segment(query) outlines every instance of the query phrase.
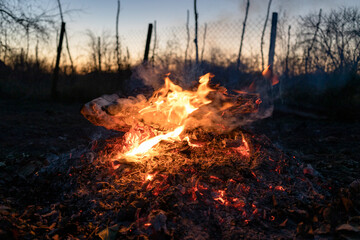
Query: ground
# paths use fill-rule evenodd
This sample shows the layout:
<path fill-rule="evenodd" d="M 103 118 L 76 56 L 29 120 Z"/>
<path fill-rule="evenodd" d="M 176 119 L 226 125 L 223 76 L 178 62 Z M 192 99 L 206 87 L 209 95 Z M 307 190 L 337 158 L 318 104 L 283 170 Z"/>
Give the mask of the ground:
<path fill-rule="evenodd" d="M 0 100 L 0 199 L 0 224 L 2 216 L 7 216 L 12 213 L 11 202 L 16 202 L 19 208 L 27 206 L 26 197 L 33 198 L 18 191 L 27 183 L 27 179 L 41 171 L 42 168 L 64 155 L 70 155 L 83 149 L 87 149 L 93 140 L 111 133 L 99 127 L 94 126 L 81 116 L 80 109 L 83 103 L 62 104 L 45 101 L 11 100 Z M 337 198 L 342 189 L 347 189 L 351 183 L 360 178 L 360 122 L 344 122 L 325 119 L 306 118 L 291 114 L 275 112 L 273 116 L 254 123 L 250 128 L 254 133 L 266 135 L 273 143 L 278 148 L 290 157 L 294 156 L 301 161 L 308 165 L 307 170 L 310 175 L 321 174 L 333 190 L 333 197 Z M 16 233 L 11 234 L 5 230 L 7 226 L 3 230 L 0 226 L 0 236 L 16 238 Z M 343 203 L 347 212 L 354 203 Z M 346 212 L 340 216 L 346 222 Z M 350 215 L 358 215 L 356 208 Z M 350 234 L 360 231 L 349 229 Z M 10 224 L 5 220 L 3 224 Z M 42 191 L 33 191 L 38 194 Z"/>

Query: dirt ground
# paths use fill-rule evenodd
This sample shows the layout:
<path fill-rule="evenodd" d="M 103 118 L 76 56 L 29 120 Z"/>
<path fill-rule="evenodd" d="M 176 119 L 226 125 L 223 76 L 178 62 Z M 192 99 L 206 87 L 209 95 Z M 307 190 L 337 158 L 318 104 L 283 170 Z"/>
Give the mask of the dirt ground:
<path fill-rule="evenodd" d="M 79 113 L 82 103 L 64 104 L 40 101 L 10 100 L 0 100 L 0 200 L 4 197 L 19 196 L 11 193 L 11 184 L 26 183 L 26 178 L 38 172 L 53 159 L 64 154 L 71 154 L 82 149 L 88 148 L 92 140 L 112 133 L 90 123 Z M 253 124 L 250 128 L 254 133 L 266 135 L 277 147 L 290 156 L 294 156 L 309 165 L 307 169 L 314 169 L 313 174 L 320 174 L 329 182 L 335 192 L 347 187 L 355 180 L 360 178 L 360 122 L 343 122 L 300 117 L 295 115 L 276 112 L 271 118 L 261 120 Z M 0 207 L 7 205 L 3 202 L 0 202 Z M 1 214 L 5 209 L 0 209 Z M 0 227 L 0 238 L 2 233 Z"/>
<path fill-rule="evenodd" d="M 271 139 L 274 144 L 291 156 L 294 156 L 307 164 L 309 164 L 337 187 L 345 187 L 355 180 L 360 178 L 360 123 L 356 122 L 336 121 L 328 119 L 319 119 L 300 117 L 296 115 L 286 114 L 279 112 L 274 112 L 273 116 L 269 118 L 261 120 L 253 124 L 253 128 L 255 132 L 261 132 Z"/>
<path fill-rule="evenodd" d="M 13 167 L 17 171 L 26 171 L 25 175 L 31 174 L 47 162 L 45 158 L 53 154 L 57 155 L 69 153 L 76 149 L 85 148 L 92 140 L 108 132 L 103 129 L 95 126 L 88 122 L 80 113 L 81 103 L 63 104 L 40 101 L 10 100 L 0 100 L 0 167 Z M 315 169 L 326 177 L 338 187 L 345 187 L 360 176 L 360 122 L 344 122 L 306 118 L 294 115 L 275 112 L 272 117 L 255 122 L 251 128 L 255 133 L 264 134 L 271 139 L 273 143 L 290 156 L 294 156 L 311 165 Z M 30 169 L 22 169 L 32 162 Z"/>

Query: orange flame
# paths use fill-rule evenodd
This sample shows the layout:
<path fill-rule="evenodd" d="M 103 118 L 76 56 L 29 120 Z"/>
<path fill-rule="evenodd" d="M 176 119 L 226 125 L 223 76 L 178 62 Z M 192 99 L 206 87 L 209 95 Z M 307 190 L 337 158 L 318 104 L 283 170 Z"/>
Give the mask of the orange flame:
<path fill-rule="evenodd" d="M 183 140 L 179 137 L 186 127 L 186 121 L 191 113 L 192 113 L 204 105 L 211 103 L 211 101 L 206 98 L 210 91 L 214 91 L 208 85 L 211 77 L 214 77 L 209 73 L 199 78 L 199 84 L 200 83 L 196 92 L 192 91 L 184 90 L 179 86 L 175 84 L 167 77 L 165 79 L 165 83 L 164 87 L 156 91 L 148 101 L 149 105 L 139 111 L 142 116 L 153 119 L 158 123 L 165 124 L 174 130 L 167 133 L 161 134 L 141 142 L 138 138 L 133 148 L 124 154 L 126 156 L 131 157 L 144 155 L 146 153 L 162 140 L 170 141 Z M 189 142 L 188 137 L 186 140 Z"/>
<path fill-rule="evenodd" d="M 271 69 L 270 68 L 271 65 L 269 65 L 263 70 L 262 75 L 266 78 L 271 80 L 272 87 L 273 86 L 279 83 L 279 79 L 277 75 L 274 75 Z"/>

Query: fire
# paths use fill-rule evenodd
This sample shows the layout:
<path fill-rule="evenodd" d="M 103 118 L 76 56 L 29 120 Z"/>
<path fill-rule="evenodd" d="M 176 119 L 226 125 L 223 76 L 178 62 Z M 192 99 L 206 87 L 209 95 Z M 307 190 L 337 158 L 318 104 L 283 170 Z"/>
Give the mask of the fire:
<path fill-rule="evenodd" d="M 243 134 L 242 135 L 242 142 L 243 144 L 233 149 L 236 151 L 240 153 L 241 154 L 246 157 L 250 157 L 250 148 L 248 143 L 245 138 Z"/>
<path fill-rule="evenodd" d="M 148 134 L 144 139 L 139 139 L 138 136 L 133 136 L 131 132 L 127 135 L 127 139 L 131 139 L 133 147 L 123 155 L 131 157 L 141 156 L 145 154 L 161 141 L 180 141 L 184 139 L 190 142 L 188 137 L 180 138 L 180 135 L 185 129 L 189 115 L 197 110 L 202 106 L 211 103 L 211 100 L 207 100 L 207 95 L 213 90 L 208 86 L 209 80 L 213 76 L 209 73 L 200 78 L 197 91 L 192 91 L 184 90 L 179 86 L 172 82 L 169 77 L 166 77 L 164 87 L 155 92 L 148 102 L 148 106 L 140 110 L 139 114 L 145 118 L 150 119 L 154 122 L 161 125 L 163 127 L 167 127 L 174 130 L 149 138 Z"/>
<path fill-rule="evenodd" d="M 263 70 L 262 75 L 266 78 L 271 80 L 272 87 L 273 86 L 279 83 L 279 79 L 277 75 L 273 74 L 272 70 L 270 68 L 271 65 L 269 65 Z"/>
<path fill-rule="evenodd" d="M 169 77 L 165 77 L 165 83 L 164 87 L 156 91 L 149 101 L 149 106 L 145 107 L 138 112 L 143 115 L 151 115 L 157 118 L 161 117 L 165 116 L 167 122 L 178 126 L 183 125 L 188 116 L 202 106 L 211 103 L 206 97 L 210 91 L 214 91 L 208 87 L 208 83 L 213 76 L 209 73 L 199 78 L 201 79 L 199 81 L 200 84 L 196 92 L 184 90 L 179 86 L 175 84 L 171 81 Z M 161 118 L 160 121 L 165 121 Z"/>
<path fill-rule="evenodd" d="M 137 147 L 126 153 L 125 152 L 125 156 L 134 156 L 144 154 L 149 151 L 152 147 L 158 143 L 163 140 L 174 140 L 178 138 L 180 140 L 178 137 L 182 132 L 184 130 L 184 126 L 180 126 L 173 131 L 166 134 L 162 134 L 152 138 L 143 142 Z"/>

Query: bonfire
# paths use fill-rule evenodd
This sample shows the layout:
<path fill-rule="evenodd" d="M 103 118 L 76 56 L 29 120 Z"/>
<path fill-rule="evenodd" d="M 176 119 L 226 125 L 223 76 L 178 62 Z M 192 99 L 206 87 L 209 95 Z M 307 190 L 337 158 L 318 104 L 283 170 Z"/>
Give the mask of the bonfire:
<path fill-rule="evenodd" d="M 228 92 L 225 88 L 218 86 L 210 86 L 211 74 L 201 76 L 197 88 L 186 91 L 171 81 L 168 75 L 163 87 L 155 91 L 151 98 L 147 99 L 142 95 L 126 98 L 120 98 L 115 94 L 100 97 L 84 105 L 81 113 L 92 123 L 120 133 L 94 146 L 95 159 L 111 170 L 111 187 L 97 192 L 100 198 L 105 194 L 108 202 L 114 211 L 109 218 L 113 220 L 103 234 L 114 231 L 118 237 L 146 236 L 155 238 L 166 237 L 185 239 L 201 239 L 216 238 L 220 239 L 262 238 L 268 235 L 267 231 L 271 231 L 273 236 L 284 236 L 284 230 L 295 236 L 293 231 L 294 219 L 301 214 L 299 206 L 315 199 L 320 204 L 327 193 L 325 184 L 318 181 L 316 185 L 305 176 L 299 162 L 294 158 L 287 156 L 271 144 L 265 136 L 253 133 L 243 125 L 256 118 L 262 103 L 260 94 L 240 91 Z M 95 221 L 104 217 L 94 215 Z M 96 177 L 96 173 L 87 173 Z M 88 187 L 83 186 L 85 192 Z"/>

